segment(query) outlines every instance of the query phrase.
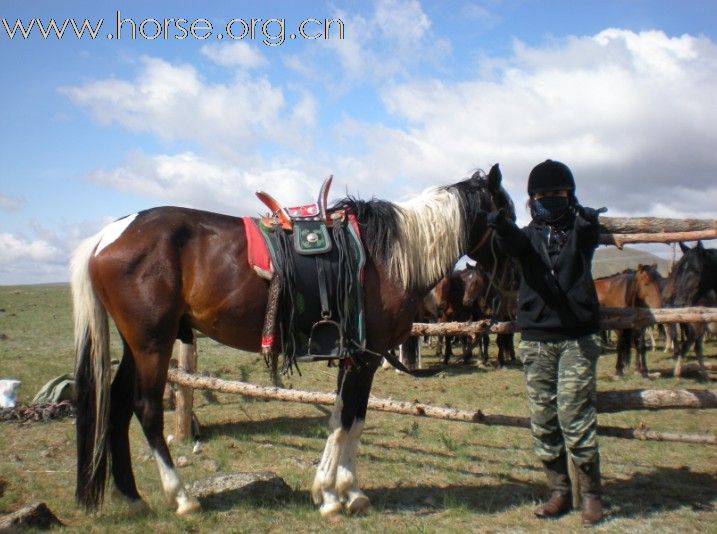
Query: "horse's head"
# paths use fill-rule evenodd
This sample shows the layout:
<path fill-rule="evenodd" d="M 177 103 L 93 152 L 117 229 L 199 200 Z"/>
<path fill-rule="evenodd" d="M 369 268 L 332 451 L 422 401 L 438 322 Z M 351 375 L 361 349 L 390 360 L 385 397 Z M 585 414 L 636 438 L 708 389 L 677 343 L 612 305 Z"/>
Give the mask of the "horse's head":
<path fill-rule="evenodd" d="M 650 308 L 662 308 L 661 281 L 662 277 L 657 270 L 656 264 L 648 265 L 639 264 L 635 274 L 635 280 L 638 298 Z"/>
<path fill-rule="evenodd" d="M 463 292 L 462 303 L 465 308 L 470 308 L 483 305 L 485 296 L 486 284 L 485 276 L 480 269 L 475 266 L 468 264 L 465 270 L 460 273 L 463 283 Z"/>
<path fill-rule="evenodd" d="M 513 221 L 517 220 L 514 204 L 509 194 L 502 186 L 502 174 L 498 164 L 494 164 L 487 174 L 479 170 L 468 180 L 478 192 L 475 201 L 475 209 L 479 210 L 482 216 L 476 218 L 476 223 L 473 228 L 467 254 L 469 258 L 477 262 L 488 276 L 493 290 L 497 290 L 502 295 L 509 289 L 508 285 L 512 278 L 511 273 L 513 263 L 509 257 L 501 254 L 494 245 L 492 233 L 487 226 L 486 218 L 488 213 L 501 210 Z"/>
<path fill-rule="evenodd" d="M 695 305 L 699 301 L 707 296 L 710 291 L 717 291 L 717 249 L 706 249 L 700 240 L 695 247 L 691 248 L 680 242 L 683 255 L 674 267 L 672 275 L 674 282 L 674 305 L 679 307 Z"/>
<path fill-rule="evenodd" d="M 491 167 L 486 180 L 493 208 L 486 211 L 494 211 L 503 210 L 512 221 L 516 221 L 516 214 L 514 204 L 511 197 L 502 186 L 502 174 L 497 163 Z"/>

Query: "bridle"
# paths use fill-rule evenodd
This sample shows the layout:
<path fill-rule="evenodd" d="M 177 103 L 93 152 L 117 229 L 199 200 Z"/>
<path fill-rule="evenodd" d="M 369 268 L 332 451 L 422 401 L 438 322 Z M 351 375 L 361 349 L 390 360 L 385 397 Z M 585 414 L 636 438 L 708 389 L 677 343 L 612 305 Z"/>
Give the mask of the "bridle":
<path fill-rule="evenodd" d="M 508 294 L 509 290 L 505 286 L 505 281 L 509 268 L 509 261 L 505 262 L 498 282 L 496 282 L 496 278 L 498 267 L 498 255 L 496 251 L 495 240 L 495 233 L 491 227 L 487 228 L 477 245 L 471 251 L 468 255 L 475 255 L 489 240 L 493 264 L 492 272 L 484 271 L 489 280 L 488 286 L 486 290 L 486 297 L 488 297 L 493 286 L 498 292 L 496 298 L 498 301 L 498 306 L 493 305 L 493 311 L 497 310 L 501 303 L 503 298 Z M 489 194 L 490 201 L 493 209 L 497 211 L 497 207 L 493 198 L 492 194 Z"/>

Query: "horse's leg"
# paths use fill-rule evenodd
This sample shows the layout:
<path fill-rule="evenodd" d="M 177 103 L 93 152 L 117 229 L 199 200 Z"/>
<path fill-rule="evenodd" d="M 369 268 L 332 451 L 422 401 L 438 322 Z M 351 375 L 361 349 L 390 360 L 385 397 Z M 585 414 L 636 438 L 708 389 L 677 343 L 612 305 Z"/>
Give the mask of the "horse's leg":
<path fill-rule="evenodd" d="M 133 407 L 136 368 L 131 351 L 127 343 L 123 340 L 124 349 L 123 356 L 111 387 L 110 421 L 109 426 L 111 463 L 114 486 L 113 495 L 127 501 L 132 512 L 144 511 L 147 507 L 138 492 L 133 474 L 128 433 Z"/>
<path fill-rule="evenodd" d="M 489 346 L 490 338 L 488 334 L 483 334 L 483 339 L 481 355 L 482 355 L 482 362 L 485 366 L 486 365 L 488 364 L 489 352 Z"/>
<path fill-rule="evenodd" d="M 351 367 L 340 372 L 340 386 L 333 412 L 329 422 L 332 432 L 327 440 L 324 452 L 317 471 L 312 488 L 313 501 L 317 504 L 321 504 L 320 513 L 325 517 L 337 514 L 341 509 L 342 503 L 351 514 L 365 511 L 369 504 L 369 498 L 359 489 L 355 469 L 356 454 L 365 419 L 369 394 L 376 366 L 372 363 L 367 363 L 358 368 Z"/>
<path fill-rule="evenodd" d="M 625 362 L 625 351 L 624 347 L 626 339 L 625 330 L 617 330 L 617 339 L 616 362 L 616 370 L 615 372 L 616 376 L 623 376 L 624 372 Z"/>
<path fill-rule="evenodd" d="M 686 338 L 683 341 L 675 343 L 675 354 L 676 361 L 674 371 L 674 378 L 678 379 L 681 378 L 684 358 L 685 358 L 693 342 L 692 335 L 692 330 L 689 326 L 681 325 L 681 329 Z"/>
<path fill-rule="evenodd" d="M 136 361 L 137 365 L 137 384 L 134 409 L 157 463 L 164 491 L 170 503 L 177 506 L 176 513 L 180 515 L 190 513 L 199 509 L 200 505 L 197 499 L 188 494 L 175 468 L 163 434 L 163 413 L 162 398 L 174 339 L 170 339 L 165 343 L 140 354 Z M 193 350 L 193 346 L 183 341 L 179 350 Z"/>
<path fill-rule="evenodd" d="M 452 355 L 452 337 L 447 335 L 443 337 L 444 347 L 444 351 L 443 364 L 448 364 Z"/>
<path fill-rule="evenodd" d="M 636 362 L 635 373 L 645 377 L 647 376 L 646 353 L 646 342 L 644 333 L 644 329 L 636 329 L 632 332 L 635 337 L 634 342 L 636 353 Z"/>
<path fill-rule="evenodd" d="M 470 336 L 461 336 L 462 340 L 463 350 L 463 360 L 464 364 L 470 363 L 472 356 L 472 352 L 475 345 L 475 338 L 472 339 Z"/>
<path fill-rule="evenodd" d="M 695 327 L 696 333 L 695 331 L 696 337 L 694 347 L 695 353 L 697 357 L 698 361 L 700 377 L 706 379 L 708 376 L 706 369 L 704 365 L 703 344 L 703 340 L 705 335 L 706 325 L 702 324 Z"/>
<path fill-rule="evenodd" d="M 418 361 L 420 352 L 420 339 L 414 336 L 410 336 L 406 343 L 407 354 L 406 363 L 408 369 L 413 370 L 417 368 Z"/>

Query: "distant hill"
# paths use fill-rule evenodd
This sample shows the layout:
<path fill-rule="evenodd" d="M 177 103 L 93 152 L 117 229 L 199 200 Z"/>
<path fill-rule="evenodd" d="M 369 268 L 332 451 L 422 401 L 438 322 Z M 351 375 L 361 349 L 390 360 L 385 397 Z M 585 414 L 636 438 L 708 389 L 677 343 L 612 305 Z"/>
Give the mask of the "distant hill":
<path fill-rule="evenodd" d="M 640 264 L 657 264 L 658 271 L 664 276 L 668 275 L 670 264 L 669 260 L 660 257 L 648 252 L 639 249 L 624 247 L 622 251 L 614 247 L 600 247 L 595 253 L 592 264 L 592 269 L 594 278 L 605 276 L 620 272 L 627 268 L 635 268 Z"/>

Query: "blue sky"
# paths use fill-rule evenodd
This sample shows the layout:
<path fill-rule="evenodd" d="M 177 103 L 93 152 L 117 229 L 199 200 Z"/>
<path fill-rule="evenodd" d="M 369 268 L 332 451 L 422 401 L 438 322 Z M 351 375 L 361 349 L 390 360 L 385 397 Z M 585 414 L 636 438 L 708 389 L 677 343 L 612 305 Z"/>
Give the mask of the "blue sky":
<path fill-rule="evenodd" d="M 114 218 L 156 205 L 176 204 L 235 214 L 256 214 L 262 210 L 252 191 L 266 188 L 288 202 L 309 201 L 325 175 L 334 174 L 335 193 L 402 200 L 431 185 L 450 183 L 500 161 L 507 187 L 518 205 L 523 205 L 526 176 L 533 165 L 549 157 L 567 162 L 576 174 L 579 196 L 585 205 L 609 206 L 611 215 L 714 216 L 717 203 L 717 108 L 712 101 L 717 93 L 717 8 L 713 2 L 599 1 L 446 1 L 390 0 L 358 2 L 72 2 L 4 0 L 0 6 L 0 16 L 11 29 L 18 19 L 27 27 L 32 19 L 103 23 L 96 40 L 75 37 L 70 26 L 63 37 L 43 39 L 35 27 L 27 39 L 9 36 L 0 20 L 0 102 L 3 122 L 0 162 L 0 284 L 67 281 L 67 263 L 73 247 Z M 210 38 L 177 40 L 170 21 L 168 39 L 130 39 L 127 24 L 121 39 L 110 38 L 118 11 L 137 25 L 147 19 L 208 19 L 215 28 Z M 259 23 L 257 39 L 230 40 L 223 32 L 226 22 L 234 19 L 284 19 L 285 42 L 275 47 L 263 44 Z M 340 19 L 345 38 L 289 39 L 303 19 Z M 280 25 L 272 22 L 266 33 L 277 36 Z"/>

